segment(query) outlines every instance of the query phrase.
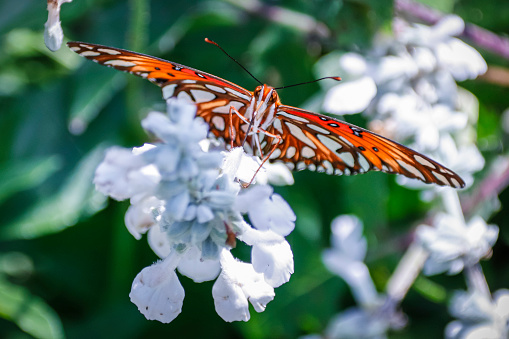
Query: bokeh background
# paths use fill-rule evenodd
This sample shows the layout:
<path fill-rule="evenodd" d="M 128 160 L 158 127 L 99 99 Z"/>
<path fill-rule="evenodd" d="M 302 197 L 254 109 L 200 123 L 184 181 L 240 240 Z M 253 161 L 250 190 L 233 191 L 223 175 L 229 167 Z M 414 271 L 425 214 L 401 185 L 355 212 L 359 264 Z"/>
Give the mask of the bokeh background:
<path fill-rule="evenodd" d="M 165 110 L 159 89 L 147 81 L 102 67 L 79 57 L 65 47 L 54 54 L 44 47 L 43 27 L 47 17 L 45 1 L 21 0 L 0 2 L 0 216 L 0 338 L 135 338 L 156 337 L 289 338 L 323 331 L 332 316 L 355 303 L 344 281 L 326 270 L 321 260 L 322 250 L 329 246 L 330 222 L 338 214 L 353 213 L 362 218 L 369 247 L 367 262 L 377 287 L 382 290 L 408 244 L 408 236 L 430 207 L 419 199 L 418 192 L 396 185 L 394 176 L 374 173 L 353 177 L 335 177 L 306 171 L 295 174 L 295 185 L 275 188 L 291 205 L 297 216 L 296 229 L 288 238 L 295 256 L 295 271 L 290 282 L 276 289 L 276 297 L 262 314 L 251 311 L 250 322 L 226 323 L 215 313 L 211 290 L 213 282 L 196 284 L 184 276 L 180 279 L 186 291 L 183 312 L 170 325 L 146 320 L 128 299 L 132 281 L 140 270 L 158 259 L 144 240 L 136 241 L 125 229 L 123 217 L 129 203 L 110 201 L 93 189 L 92 180 L 95 167 L 102 159 L 104 148 L 113 145 L 135 147 L 149 140 L 139 122 L 151 109 Z M 362 52 L 370 47 L 376 32 L 390 31 L 395 5 L 389 0 L 236 1 L 156 0 L 78 0 L 62 6 L 61 20 L 66 38 L 129 49 L 171 60 L 223 77 L 251 90 L 258 84 L 216 48 L 204 42 L 205 36 L 217 42 L 262 81 L 276 87 L 317 79 L 316 64 L 325 54 L 338 50 Z M 473 44 L 499 76 L 465 81 L 460 84 L 479 98 L 478 145 L 487 162 L 507 155 L 504 111 L 509 107 L 509 60 Z M 442 337 L 445 325 L 452 319 L 447 310 L 447 301 L 452 290 L 466 288 L 463 276 L 419 277 L 401 306 L 409 321 L 406 328 L 390 334 L 390 338 L 419 338 Z M 509 2 L 472 0 L 421 1 L 443 13 L 455 13 L 463 19 L 502 36 L 509 34 Z M 499 211 L 488 221 L 500 226 L 500 235 L 491 260 L 482 263 L 491 290 L 509 287 L 509 240 L 506 181 L 501 180 L 487 200 L 500 199 Z M 314 108 L 323 98 L 328 85 L 316 83 L 279 91 L 283 104 Z M 491 166 L 476 174 L 476 186 L 460 193 L 467 200 L 493 174 Z M 361 115 L 347 117 L 348 121 L 366 127 Z M 249 257 L 248 248 L 236 248 L 238 257 Z"/>

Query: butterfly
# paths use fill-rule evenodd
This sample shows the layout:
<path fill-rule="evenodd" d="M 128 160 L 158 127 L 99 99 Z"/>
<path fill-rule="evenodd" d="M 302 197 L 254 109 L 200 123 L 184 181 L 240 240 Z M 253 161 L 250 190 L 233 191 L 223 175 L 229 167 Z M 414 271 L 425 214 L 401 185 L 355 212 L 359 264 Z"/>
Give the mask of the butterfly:
<path fill-rule="evenodd" d="M 282 104 L 276 91 L 273 87 L 263 84 L 259 86 L 252 92 L 219 77 L 187 66 L 155 57 L 117 48 L 82 42 L 67 42 L 70 49 L 80 55 L 97 63 L 142 77 L 161 87 L 164 99 L 178 98 L 187 100 L 197 105 L 197 115 L 205 120 L 216 137 L 224 139 L 227 144 L 243 145 L 246 151 L 267 156 L 271 162 L 283 162 L 292 170 L 300 170 L 304 169 L 338 175 L 352 175 L 372 171 L 399 174 L 428 183 L 457 188 L 465 187 L 465 183 L 457 174 L 426 156 L 387 138 L 343 121 L 324 115 Z"/>

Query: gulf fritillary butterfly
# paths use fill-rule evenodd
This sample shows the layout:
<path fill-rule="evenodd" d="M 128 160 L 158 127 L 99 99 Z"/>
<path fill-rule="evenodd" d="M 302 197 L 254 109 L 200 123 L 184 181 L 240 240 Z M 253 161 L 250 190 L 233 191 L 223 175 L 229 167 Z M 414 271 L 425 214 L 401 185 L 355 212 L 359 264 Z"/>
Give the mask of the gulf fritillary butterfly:
<path fill-rule="evenodd" d="M 269 155 L 269 160 L 283 162 L 292 170 L 300 170 L 304 169 L 338 175 L 352 175 L 366 172 L 371 170 L 399 174 L 429 183 L 460 188 L 465 186 L 464 181 L 455 173 L 431 159 L 398 143 L 359 127 L 330 117 L 302 109 L 281 104 L 279 97 L 275 89 L 267 85 L 260 85 L 252 92 L 216 76 L 173 62 L 146 55 L 112 47 L 80 42 L 68 42 L 70 49 L 82 56 L 100 64 L 133 74 L 145 78 L 162 88 L 164 100 L 174 97 L 186 99 L 196 104 L 197 114 L 207 122 L 211 131 L 215 136 L 238 145 L 244 145 L 247 151 Z"/>

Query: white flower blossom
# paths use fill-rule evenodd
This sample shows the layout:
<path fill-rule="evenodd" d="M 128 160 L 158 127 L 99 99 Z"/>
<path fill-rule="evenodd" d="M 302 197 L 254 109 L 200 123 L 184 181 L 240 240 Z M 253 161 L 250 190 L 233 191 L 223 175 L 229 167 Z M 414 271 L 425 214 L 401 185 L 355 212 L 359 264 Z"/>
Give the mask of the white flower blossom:
<path fill-rule="evenodd" d="M 469 339 L 484 338 L 491 339 L 506 338 L 509 334 L 509 290 L 499 290 L 493 294 L 493 300 L 484 294 L 476 292 L 456 292 L 450 302 L 450 313 L 458 319 L 448 324 L 445 330 L 445 337 L 449 339 Z"/>
<path fill-rule="evenodd" d="M 422 245 L 431 253 L 424 267 L 424 273 L 430 275 L 446 272 L 449 274 L 457 274 L 466 266 L 470 266 L 475 264 L 490 253 L 491 247 L 495 242 L 498 236 L 498 227 L 494 225 L 487 225 L 481 217 L 477 216 L 473 217 L 467 225 L 457 217 L 446 214 L 441 214 L 434 219 L 434 227 L 422 225 L 417 229 L 417 236 Z"/>
<path fill-rule="evenodd" d="M 344 81 L 328 90 L 323 106 L 325 111 L 338 114 L 348 114 L 364 111 L 365 115 L 374 121 L 372 127 L 376 128 L 376 132 L 394 139 L 407 142 L 410 146 L 439 161 L 456 171 L 467 167 L 468 161 L 456 162 L 460 158 L 459 150 L 470 146 L 475 148 L 474 137 L 466 144 L 465 131 L 471 134 L 474 129 L 470 126 L 477 121 L 471 121 L 471 113 L 464 110 L 459 99 L 459 90 L 455 80 L 472 79 L 486 71 L 486 64 L 479 53 L 454 36 L 461 34 L 464 28 L 464 22 L 457 16 L 447 16 L 433 26 L 411 25 L 398 18 L 394 20 L 395 39 L 378 39 L 373 49 L 367 52 L 365 57 L 354 53 L 332 53 L 322 59 L 317 67 L 321 77 L 338 70 Z M 442 156 L 443 139 L 453 138 L 458 152 Z M 471 183 L 472 173 L 480 169 L 477 155 L 473 165 L 461 173 Z M 425 186 L 403 178 L 398 178 L 398 182 L 414 188 L 424 188 Z"/>
<path fill-rule="evenodd" d="M 293 254 L 285 237 L 294 229 L 295 215 L 288 204 L 267 185 L 253 185 L 248 189 L 242 189 L 240 182 L 250 182 L 260 168 L 261 161 L 244 154 L 240 147 L 228 153 L 206 148 L 203 140 L 207 135 L 207 125 L 200 119 L 195 119 L 196 107 L 176 100 L 168 100 L 168 114 L 152 112 L 142 122 L 143 127 L 159 139 L 159 143 L 129 150 L 116 147 L 109 150 L 103 162 L 98 166 L 94 182 L 98 190 L 119 200 L 130 198 L 131 205 L 125 215 L 127 229 L 138 239 L 147 231 L 149 244 L 155 253 L 164 260 L 142 270 L 134 282 L 130 298 L 147 318 L 165 322 L 171 322 L 181 311 L 184 294 L 175 270 L 197 282 L 209 281 L 217 278 L 213 291 L 217 313 L 227 321 L 249 320 L 248 299 L 257 312 L 261 312 L 274 297 L 274 288 L 287 282 L 293 272 Z M 252 246 L 252 263 L 242 263 L 235 260 L 228 250 L 235 245 L 236 238 Z M 244 213 L 250 216 L 253 227 L 243 220 Z"/>
<path fill-rule="evenodd" d="M 62 4 L 68 2 L 72 2 L 72 0 L 47 0 L 48 19 L 45 25 L 44 37 L 45 43 L 48 49 L 52 51 L 57 51 L 61 46 L 63 39 L 63 31 L 61 26 L 60 17 L 60 8 Z"/>
<path fill-rule="evenodd" d="M 164 323 L 169 323 L 181 313 L 185 293 L 174 270 L 178 261 L 176 256 L 168 256 L 166 259 L 151 266 L 145 268 L 138 274 L 133 283 L 130 295 L 131 301 L 138 306 L 139 311 L 149 320 L 157 320 Z"/>
<path fill-rule="evenodd" d="M 249 300 L 257 312 L 261 312 L 265 310 L 266 306 L 274 297 L 274 288 L 265 282 L 263 274 L 255 271 L 252 265 L 240 262 L 234 259 L 230 252 L 223 250 L 221 254 L 221 262 L 222 270 L 219 277 L 214 284 L 212 292 L 217 313 L 226 321 L 248 321 L 250 317 L 248 305 Z"/>
<path fill-rule="evenodd" d="M 360 338 L 379 339 L 383 339 L 387 338 L 387 332 L 392 329 L 399 329 L 403 327 L 406 321 L 402 314 L 397 312 L 392 308 L 385 309 L 381 308 L 369 309 L 353 307 L 342 312 L 333 318 L 328 325 L 325 334 L 325 338 L 336 339 L 355 339 Z"/>
<path fill-rule="evenodd" d="M 349 285 L 356 300 L 360 305 L 368 307 L 379 303 L 379 297 L 367 267 L 363 261 L 365 257 L 367 249 L 367 244 L 366 240 L 362 235 L 363 226 L 361 221 L 356 217 L 352 215 L 343 215 L 334 219 L 332 223 L 332 248 L 324 251 L 322 260 L 328 269 L 343 278 Z"/>

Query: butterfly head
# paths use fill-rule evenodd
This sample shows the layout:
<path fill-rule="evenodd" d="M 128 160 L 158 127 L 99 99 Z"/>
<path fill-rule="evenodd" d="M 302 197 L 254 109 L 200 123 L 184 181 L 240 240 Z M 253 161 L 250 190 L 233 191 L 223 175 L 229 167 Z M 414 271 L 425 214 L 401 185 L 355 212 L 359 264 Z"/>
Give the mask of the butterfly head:
<path fill-rule="evenodd" d="M 264 84 L 257 87 L 254 91 L 254 98 L 259 102 L 265 102 L 267 107 L 269 107 L 273 105 L 271 104 L 276 104 L 276 106 L 281 104 L 279 97 L 276 90 L 272 87 Z"/>

